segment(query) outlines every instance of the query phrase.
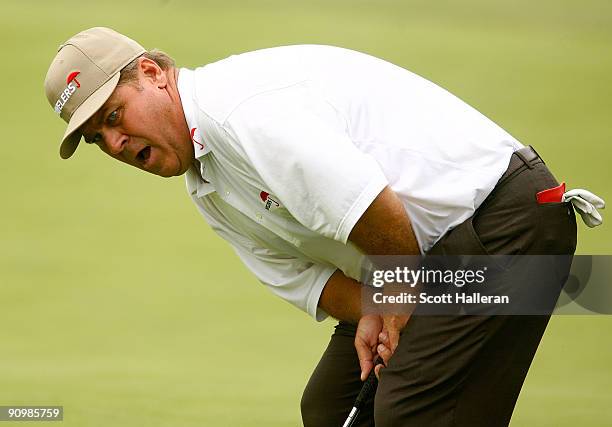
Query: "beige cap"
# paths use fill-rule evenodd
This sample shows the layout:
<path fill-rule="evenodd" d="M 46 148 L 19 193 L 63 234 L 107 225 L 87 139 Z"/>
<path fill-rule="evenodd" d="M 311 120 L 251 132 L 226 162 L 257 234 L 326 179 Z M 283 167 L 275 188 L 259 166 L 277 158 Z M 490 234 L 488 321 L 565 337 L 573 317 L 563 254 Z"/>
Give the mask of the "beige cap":
<path fill-rule="evenodd" d="M 47 98 L 52 107 L 68 125 L 63 137 L 60 149 L 60 158 L 67 159 L 75 152 L 81 138 L 78 128 L 97 112 L 110 96 L 118 84 L 121 69 L 146 51 L 143 47 L 133 40 L 109 28 L 97 27 L 78 33 L 59 47 L 58 52 L 50 66 L 46 76 L 44 85 Z"/>

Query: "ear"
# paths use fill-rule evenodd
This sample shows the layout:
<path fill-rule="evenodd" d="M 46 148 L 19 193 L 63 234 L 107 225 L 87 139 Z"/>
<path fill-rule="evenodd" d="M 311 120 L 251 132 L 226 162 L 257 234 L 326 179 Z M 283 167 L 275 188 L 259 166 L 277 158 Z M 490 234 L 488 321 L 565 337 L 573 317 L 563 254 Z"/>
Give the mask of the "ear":
<path fill-rule="evenodd" d="M 167 86 L 168 82 L 166 74 L 156 62 L 150 59 L 143 57 L 139 57 L 139 70 L 143 80 L 147 81 L 151 83 L 159 88 L 164 88 Z"/>

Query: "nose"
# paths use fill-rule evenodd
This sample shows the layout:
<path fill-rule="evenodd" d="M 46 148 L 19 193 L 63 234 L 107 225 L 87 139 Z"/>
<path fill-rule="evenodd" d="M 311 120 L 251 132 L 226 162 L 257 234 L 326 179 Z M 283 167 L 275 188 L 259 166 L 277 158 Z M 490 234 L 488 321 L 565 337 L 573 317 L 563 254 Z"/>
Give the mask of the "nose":
<path fill-rule="evenodd" d="M 104 143 L 109 153 L 115 156 L 119 155 L 124 149 L 127 144 L 128 140 L 128 136 L 122 133 L 115 129 L 105 129 L 103 132 L 103 137 Z"/>

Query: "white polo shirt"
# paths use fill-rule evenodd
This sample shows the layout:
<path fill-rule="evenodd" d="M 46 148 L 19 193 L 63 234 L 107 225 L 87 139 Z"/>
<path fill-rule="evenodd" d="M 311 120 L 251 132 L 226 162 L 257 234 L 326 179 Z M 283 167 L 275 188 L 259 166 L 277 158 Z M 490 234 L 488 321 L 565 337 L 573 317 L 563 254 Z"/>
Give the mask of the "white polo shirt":
<path fill-rule="evenodd" d="M 405 69 L 365 54 L 331 46 L 303 45 L 265 49 L 230 57 L 194 70 L 181 69 L 177 83 L 194 144 L 196 161 L 186 176 L 188 191 L 203 217 L 219 235 L 230 243 L 247 267 L 274 293 L 321 321 L 327 315 L 317 307 L 324 284 L 338 268 L 358 281 L 364 254 L 347 239 L 355 223 L 387 184 L 403 202 L 422 252 L 427 251 L 446 232 L 470 217 L 494 187 L 508 165 L 511 153 L 523 146 L 493 122 L 445 90 Z"/>

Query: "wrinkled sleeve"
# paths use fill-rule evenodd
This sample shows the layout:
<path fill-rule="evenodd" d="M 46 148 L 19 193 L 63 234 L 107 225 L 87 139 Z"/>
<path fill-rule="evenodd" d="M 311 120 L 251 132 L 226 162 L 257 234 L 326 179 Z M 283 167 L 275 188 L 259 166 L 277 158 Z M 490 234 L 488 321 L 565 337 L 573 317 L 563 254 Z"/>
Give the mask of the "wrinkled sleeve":
<path fill-rule="evenodd" d="M 320 297 L 325 285 L 336 269 L 335 267 L 320 264 L 280 254 L 265 248 L 248 247 L 232 244 L 235 251 L 242 261 L 271 292 L 305 312 L 318 321 L 324 320 L 328 315 L 318 305 Z"/>
<path fill-rule="evenodd" d="M 346 120 L 336 109 L 307 84 L 303 83 L 257 95 L 244 102 L 233 111 L 224 124 L 226 130 L 239 144 L 249 162 L 272 192 L 288 210 L 296 220 L 311 230 L 346 244 L 353 227 L 371 203 L 387 184 L 387 180 L 376 160 L 368 154 L 361 152 L 349 137 Z"/>
<path fill-rule="evenodd" d="M 327 313 L 318 307 L 320 296 L 328 280 L 337 268 L 333 266 L 314 262 L 309 260 L 272 249 L 263 247 L 222 219 L 222 214 L 215 209 L 214 205 L 206 203 L 206 198 L 200 199 L 191 195 L 199 211 L 213 230 L 222 238 L 230 244 L 245 266 L 274 294 L 285 300 L 317 320 L 321 321 L 328 317 Z"/>

